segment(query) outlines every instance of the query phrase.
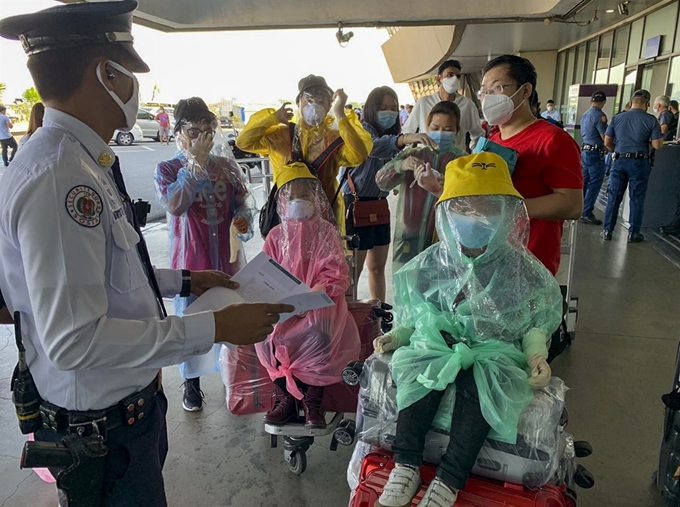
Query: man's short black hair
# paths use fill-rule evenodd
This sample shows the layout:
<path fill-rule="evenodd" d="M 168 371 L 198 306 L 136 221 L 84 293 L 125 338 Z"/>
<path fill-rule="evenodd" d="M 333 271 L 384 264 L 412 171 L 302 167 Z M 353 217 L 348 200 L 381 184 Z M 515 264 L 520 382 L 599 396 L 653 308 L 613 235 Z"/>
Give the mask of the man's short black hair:
<path fill-rule="evenodd" d="M 551 100 L 548 100 L 546 104 L 553 104 L 554 106 L 555 102 L 553 99 L 549 99 Z"/>
<path fill-rule="evenodd" d="M 27 66 L 32 76 L 37 90 L 43 100 L 65 100 L 74 94 L 82 82 L 85 70 L 92 60 L 99 57 L 103 57 L 121 64 L 123 50 L 114 44 L 96 44 L 94 45 L 42 52 L 29 57 Z"/>
<path fill-rule="evenodd" d="M 488 62 L 484 68 L 483 75 L 495 68 L 504 65 L 508 67 L 508 76 L 519 84 L 517 85 L 531 84 L 533 89 L 533 93 L 536 93 L 537 75 L 535 67 L 528 59 L 513 55 L 502 55 Z"/>
<path fill-rule="evenodd" d="M 678 101 L 676 100 L 671 100 L 670 103 L 670 107 L 676 110 L 678 110 L 680 105 Z"/>
<path fill-rule="evenodd" d="M 438 71 L 438 76 L 441 76 L 446 69 L 450 68 L 457 68 L 458 70 L 462 72 L 462 64 L 457 60 L 455 60 L 451 59 L 444 62 L 439 66 Z"/>
<path fill-rule="evenodd" d="M 6 111 L 6 107 L 2 105 L 0 105 L 0 113 L 4 113 Z"/>

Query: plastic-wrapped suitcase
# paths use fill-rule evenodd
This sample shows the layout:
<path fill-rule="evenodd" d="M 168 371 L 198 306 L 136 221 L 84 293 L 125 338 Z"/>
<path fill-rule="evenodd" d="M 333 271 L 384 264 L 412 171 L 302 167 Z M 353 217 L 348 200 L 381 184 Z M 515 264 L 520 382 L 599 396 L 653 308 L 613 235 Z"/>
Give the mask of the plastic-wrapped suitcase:
<path fill-rule="evenodd" d="M 464 489 L 460 492 L 455 507 L 575 507 L 576 503 L 574 497 L 567 492 L 566 487 L 559 487 L 549 484 L 539 488 L 532 488 L 471 476 Z M 349 507 L 373 507 L 380 495 L 394 465 L 391 454 L 382 450 L 369 453 L 362 462 L 359 486 L 353 491 Z M 435 468 L 429 465 L 424 465 L 419 469 L 423 483 L 411 506 L 417 506 L 421 500 L 429 484 L 435 476 Z"/>
<path fill-rule="evenodd" d="M 563 381 L 554 377 L 549 387 L 537 392 L 532 402 L 522 413 L 518 428 L 518 440 L 514 445 L 491 439 L 487 439 L 478 457 L 472 472 L 483 477 L 520 484 L 530 487 L 537 487 L 547 483 L 554 476 L 564 452 L 566 444 L 564 429 L 564 398 L 566 390 Z M 390 354 L 371 356 L 365 363 L 360 379 L 359 406 L 357 412 L 357 434 L 359 439 L 368 444 L 390 450 L 395 439 L 397 414 L 396 399 L 396 389 L 389 370 Z M 448 445 L 449 438 L 447 432 L 434 428 L 427 435 L 423 458 L 427 463 L 438 464 Z"/>
<path fill-rule="evenodd" d="M 666 406 L 664 421 L 664 426 L 660 450 L 659 470 L 654 474 L 654 481 L 668 506 L 680 506 L 680 344 L 676 356 L 676 367 L 671 392 L 661 398 Z"/>
<path fill-rule="evenodd" d="M 231 413 L 241 415 L 270 411 L 272 405 L 272 398 L 274 387 L 265 368 L 261 365 L 253 345 L 248 345 L 230 349 L 223 347 L 220 356 L 220 368 L 227 392 L 227 407 Z M 361 341 L 360 357 L 362 361 L 373 352 L 372 341 L 381 334 L 381 319 L 373 312 L 378 304 L 374 301 L 348 302 L 348 307 L 358 327 Z M 351 387 L 343 383 L 338 383 L 324 389 L 322 410 L 351 413 L 356 412 L 358 387 Z"/>

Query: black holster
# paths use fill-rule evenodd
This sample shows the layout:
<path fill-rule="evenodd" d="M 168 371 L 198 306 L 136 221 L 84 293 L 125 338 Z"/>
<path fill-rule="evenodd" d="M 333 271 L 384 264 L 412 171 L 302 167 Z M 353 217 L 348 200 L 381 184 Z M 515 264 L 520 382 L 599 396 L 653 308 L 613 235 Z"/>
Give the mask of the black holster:
<path fill-rule="evenodd" d="M 95 434 L 85 437 L 75 434 L 69 434 L 63 438 L 61 442 L 26 442 L 22 454 L 20 468 L 30 468 L 45 467 L 53 470 L 58 469 L 57 478 L 57 486 L 68 497 L 68 507 L 102 507 L 104 503 L 103 488 L 105 476 L 107 447 L 104 439 L 100 434 Z"/>

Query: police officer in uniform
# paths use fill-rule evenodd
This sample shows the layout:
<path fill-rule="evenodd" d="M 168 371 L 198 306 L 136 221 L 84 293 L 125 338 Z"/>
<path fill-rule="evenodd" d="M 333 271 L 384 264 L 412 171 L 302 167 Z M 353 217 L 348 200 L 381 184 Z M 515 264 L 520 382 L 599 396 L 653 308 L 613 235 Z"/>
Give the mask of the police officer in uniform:
<path fill-rule="evenodd" d="M 593 212 L 605 174 L 605 152 L 604 139 L 607 126 L 607 118 L 602 109 L 606 103 L 606 94 L 601 91 L 595 91 L 591 97 L 591 108 L 580 118 L 581 134 L 583 142 L 581 155 L 584 184 L 584 207 L 580 221 L 587 224 L 602 225 L 602 221 L 596 218 Z"/>
<path fill-rule="evenodd" d="M 610 241 L 617 221 L 619 208 L 627 186 L 629 187 L 630 207 L 628 243 L 637 243 L 643 241 L 644 237 L 640 232 L 644 208 L 644 203 L 651 166 L 649 162 L 650 140 L 653 149 L 662 149 L 663 141 L 660 127 L 655 117 L 646 112 L 650 105 L 651 95 L 647 90 L 638 90 L 633 95 L 631 108 L 627 113 L 614 116 L 605 133 L 605 145 L 613 154 L 614 160 L 609 180 L 608 197 L 604 220 L 604 229 L 601 236 L 605 241 Z"/>
<path fill-rule="evenodd" d="M 199 295 L 214 286 L 235 287 L 225 274 L 212 271 L 194 272 L 153 268 L 122 178 L 118 160 L 108 145 L 115 129 L 131 129 L 138 111 L 138 83 L 134 73 L 150 70 L 132 46 L 131 26 L 135 0 L 114 2 L 69 4 L 0 21 L 0 36 L 20 41 L 28 56 L 28 67 L 46 108 L 43 126 L 13 161 L 13 169 L 4 174 L 0 190 L 0 287 L 11 316 L 20 312 L 27 362 L 42 400 L 39 410 L 43 428 L 34 434 L 38 441 L 66 442 L 69 437 L 86 439 L 92 434 L 105 437 L 105 467 L 100 488 L 103 506 L 166 506 L 162 470 L 167 452 L 166 401 L 159 379 L 160 368 L 179 363 L 211 349 L 215 341 L 248 344 L 264 340 L 281 313 L 295 310 L 287 305 L 232 305 L 221 310 L 182 317 L 166 316 L 161 297 Z"/>

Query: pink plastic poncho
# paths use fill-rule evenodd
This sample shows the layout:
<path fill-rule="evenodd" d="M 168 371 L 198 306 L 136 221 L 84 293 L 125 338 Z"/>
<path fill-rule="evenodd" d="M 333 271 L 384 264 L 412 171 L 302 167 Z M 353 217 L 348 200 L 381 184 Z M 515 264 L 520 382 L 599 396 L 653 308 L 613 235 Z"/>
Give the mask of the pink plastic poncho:
<path fill-rule="evenodd" d="M 263 342 L 255 345 L 260 360 L 267 370 L 272 380 L 282 377 L 286 378 L 288 392 L 298 399 L 302 399 L 303 395 L 293 378 L 314 386 L 328 386 L 341 381 L 341 372 L 348 362 L 359 357 L 360 342 L 357 326 L 348 309 L 344 294 L 350 285 L 349 268 L 344 255 L 342 240 L 335 224 L 324 218 L 332 216 L 329 203 L 317 179 L 296 179 L 284 185 L 278 194 L 278 211 L 282 221 L 280 225 L 271 230 L 265 242 L 264 251 L 302 281 L 312 288 L 321 284 L 336 306 L 308 312 L 305 316 L 296 316 L 281 324 L 276 325 L 272 334 Z M 303 220 L 293 220 L 289 211 L 291 199 L 300 199 L 301 195 L 313 203 L 313 216 Z"/>

